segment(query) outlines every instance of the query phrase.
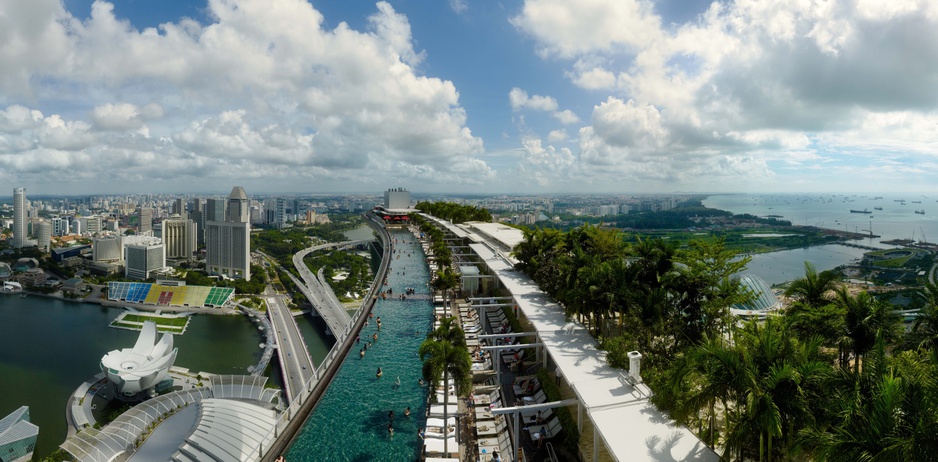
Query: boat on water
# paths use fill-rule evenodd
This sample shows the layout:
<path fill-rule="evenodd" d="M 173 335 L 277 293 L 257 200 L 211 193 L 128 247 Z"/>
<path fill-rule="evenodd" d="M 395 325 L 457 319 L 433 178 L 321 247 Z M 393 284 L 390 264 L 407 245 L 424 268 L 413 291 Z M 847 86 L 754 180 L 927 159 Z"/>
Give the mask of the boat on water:
<path fill-rule="evenodd" d="M 881 207 L 874 207 L 874 210 L 877 210 L 880 211 L 884 209 Z"/>
<path fill-rule="evenodd" d="M 924 209 L 920 209 L 922 210 L 915 210 L 916 215 L 917 214 L 924 215 L 925 213 Z"/>
<path fill-rule="evenodd" d="M 871 211 L 867 209 L 861 210 L 852 209 L 851 208 L 850 213 L 857 213 L 868 214 L 872 213 Z"/>

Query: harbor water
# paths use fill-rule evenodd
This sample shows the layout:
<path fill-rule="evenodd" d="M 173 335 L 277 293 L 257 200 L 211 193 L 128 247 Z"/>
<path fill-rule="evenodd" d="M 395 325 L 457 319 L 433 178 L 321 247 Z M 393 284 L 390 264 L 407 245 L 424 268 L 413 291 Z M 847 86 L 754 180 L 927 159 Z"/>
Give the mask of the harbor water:
<path fill-rule="evenodd" d="M 938 239 L 938 201 L 919 195 L 865 195 L 796 194 L 752 195 L 740 194 L 711 195 L 702 203 L 707 207 L 729 211 L 735 214 L 750 214 L 762 217 L 772 216 L 791 221 L 793 225 L 805 225 L 844 231 L 869 234 L 880 237 L 869 237 L 851 242 L 865 246 L 877 248 L 889 248 L 894 246 L 882 242 L 895 239 L 909 239 L 918 241 Z M 755 274 L 770 284 L 782 283 L 804 276 L 804 261 L 812 262 L 819 272 L 854 263 L 860 259 L 866 250 L 840 245 L 824 245 L 755 255 L 744 273 Z M 866 211 L 871 213 L 852 213 L 851 210 Z"/>
<path fill-rule="evenodd" d="M 110 350 L 133 347 L 139 332 L 107 327 L 122 310 L 88 303 L 71 302 L 35 296 L 0 295 L 0 391 L 0 418 L 25 404 L 30 407 L 31 422 L 41 427 L 34 456 L 44 457 L 56 449 L 65 439 L 67 433 L 66 406 L 69 397 L 82 382 L 100 372 L 99 361 Z M 247 374 L 247 368 L 257 362 L 262 351 L 259 346 L 263 339 L 255 325 L 244 316 L 195 315 L 184 335 L 174 337 L 174 346 L 179 349 L 175 365 L 193 370 L 221 374 Z"/>

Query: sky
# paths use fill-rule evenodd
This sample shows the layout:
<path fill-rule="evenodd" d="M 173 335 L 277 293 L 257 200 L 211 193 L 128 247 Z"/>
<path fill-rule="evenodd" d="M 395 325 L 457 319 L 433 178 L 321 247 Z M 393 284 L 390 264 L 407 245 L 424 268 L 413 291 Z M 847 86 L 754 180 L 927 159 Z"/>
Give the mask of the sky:
<path fill-rule="evenodd" d="M 622 0 L 328 0 L 0 0 L 0 188 L 26 187 L 28 194 L 219 193 L 241 184 L 249 193 L 377 192 L 402 186 L 414 192 L 502 194 L 754 192 L 937 192 L 938 175 L 938 2 L 927 0 L 780 0 L 776 1 Z"/>

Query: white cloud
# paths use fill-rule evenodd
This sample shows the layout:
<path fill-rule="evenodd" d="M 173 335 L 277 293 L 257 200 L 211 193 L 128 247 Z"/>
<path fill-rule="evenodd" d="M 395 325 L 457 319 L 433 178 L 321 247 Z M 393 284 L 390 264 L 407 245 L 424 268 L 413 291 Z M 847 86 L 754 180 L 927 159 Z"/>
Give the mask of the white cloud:
<path fill-rule="evenodd" d="M 548 133 L 548 142 L 554 143 L 556 142 L 565 141 L 568 137 L 566 130 L 561 129 L 559 130 L 553 130 Z"/>
<path fill-rule="evenodd" d="M 161 106 L 156 103 L 150 103 L 143 107 L 139 107 L 133 104 L 127 103 L 108 103 L 94 107 L 91 113 L 91 119 L 94 125 L 105 130 L 135 130 L 143 128 L 147 120 L 157 119 L 163 116 L 164 112 Z"/>
<path fill-rule="evenodd" d="M 568 58 L 596 50 L 608 51 L 637 49 L 660 37 L 660 19 L 653 14 L 653 6 L 650 1 L 638 0 L 582 0 L 575 2 L 560 0 L 526 0 L 521 14 L 511 19 L 512 24 L 539 39 L 540 53 Z"/>
<path fill-rule="evenodd" d="M 458 14 L 462 14 L 468 11 L 468 4 L 467 0 L 449 0 L 450 7 Z"/>
<path fill-rule="evenodd" d="M 579 117 L 574 113 L 570 110 L 565 110 L 561 111 L 553 112 L 552 116 L 556 119 L 562 123 L 566 125 L 573 124 L 579 122 Z"/>
<path fill-rule="evenodd" d="M 1 164 L 14 174 L 39 152 L 55 152 L 47 166 L 50 179 L 80 158 L 97 159 L 92 165 L 106 165 L 116 181 L 134 181 L 140 159 L 150 159 L 168 174 L 223 179 L 233 175 L 274 176 L 297 183 L 310 175 L 339 179 L 386 182 L 424 172 L 420 180 L 445 185 L 468 175 L 477 181 L 495 174 L 478 156 L 484 152 L 482 140 L 471 133 L 456 88 L 451 82 L 418 73 L 426 53 L 415 50 L 409 22 L 387 2 L 378 2 L 365 31 L 352 30 L 345 22 L 325 29 L 323 16 L 304 0 L 208 0 L 206 25 L 185 19 L 142 30 L 115 16 L 112 3 L 95 0 L 89 20 L 79 21 L 57 0 L 36 0 L 27 5 L 16 2 L 0 7 L 0 146 Z M 530 104 L 544 104 L 535 97 Z"/>
<path fill-rule="evenodd" d="M 529 97 L 526 91 L 516 87 L 509 92 L 509 101 L 513 110 L 518 111 L 524 108 L 540 111 L 556 111 L 558 107 L 557 101 L 553 98 L 549 96 L 534 95 Z"/>
<path fill-rule="evenodd" d="M 589 90 L 611 90 L 615 89 L 616 83 L 616 76 L 611 71 L 598 67 L 594 67 L 587 70 L 581 71 L 571 75 L 572 80 L 576 85 Z"/>
<path fill-rule="evenodd" d="M 836 152 L 841 163 L 865 165 L 876 157 L 898 158 L 902 152 L 935 157 L 938 98 L 938 13 L 938 4 L 929 0 L 814 2 L 713 2 L 707 10 L 689 22 L 663 27 L 650 2 L 635 0 L 592 0 L 572 3 L 559 0 L 526 0 L 522 12 L 511 20 L 517 29 L 533 37 L 542 56 L 567 65 L 566 76 L 578 87 L 611 95 L 594 108 L 590 125 L 580 129 L 577 160 L 582 172 L 601 175 L 612 170 L 641 181 L 681 181 L 701 185 L 719 176 L 749 183 L 754 177 L 773 181 L 777 171 L 788 167 L 811 168 L 829 163 Z"/>

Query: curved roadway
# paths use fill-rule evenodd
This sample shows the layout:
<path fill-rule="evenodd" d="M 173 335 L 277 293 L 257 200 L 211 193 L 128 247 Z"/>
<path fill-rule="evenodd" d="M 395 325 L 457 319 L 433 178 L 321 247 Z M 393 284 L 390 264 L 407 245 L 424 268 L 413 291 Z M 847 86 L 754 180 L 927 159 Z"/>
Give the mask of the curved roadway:
<path fill-rule="evenodd" d="M 313 275 L 309 268 L 303 261 L 306 256 L 313 252 L 330 248 L 356 245 L 371 241 L 363 240 L 324 244 L 311 247 L 300 251 L 293 256 L 293 263 L 303 280 L 302 284 L 292 276 L 296 285 L 302 291 L 314 308 L 326 322 L 329 329 L 334 335 L 343 331 L 350 324 L 351 318 L 343 305 L 339 302 L 331 288 L 325 282 Z"/>
<path fill-rule="evenodd" d="M 281 366 L 288 401 L 292 403 L 295 397 L 304 392 L 304 387 L 312 378 L 315 372 L 311 357 L 292 314 L 281 296 L 265 296 L 268 303 L 268 315 L 271 321 L 273 334 L 278 350 L 278 356 Z"/>

